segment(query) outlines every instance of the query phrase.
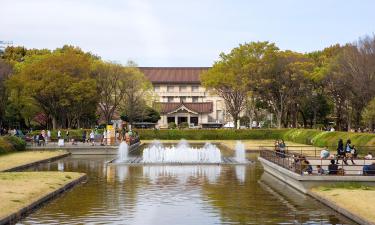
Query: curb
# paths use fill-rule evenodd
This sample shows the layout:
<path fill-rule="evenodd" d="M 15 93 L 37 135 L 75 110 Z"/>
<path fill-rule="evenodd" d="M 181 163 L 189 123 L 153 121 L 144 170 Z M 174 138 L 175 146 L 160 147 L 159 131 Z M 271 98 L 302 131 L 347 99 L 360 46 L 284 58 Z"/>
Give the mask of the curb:
<path fill-rule="evenodd" d="M 306 194 L 312 197 L 322 203 L 339 213 L 356 222 L 363 225 L 375 225 L 375 223 L 372 222 L 347 210 L 339 206 L 335 203 L 322 197 L 317 194 L 314 193 L 310 191 Z"/>
<path fill-rule="evenodd" d="M 55 156 L 51 158 L 41 160 L 30 163 L 15 167 L 1 171 L 0 172 L 14 172 L 23 170 L 28 168 L 31 167 L 35 166 L 41 163 L 50 162 L 63 158 L 71 154 L 70 152 L 66 153 L 61 155 Z"/>
<path fill-rule="evenodd" d="M 25 217 L 32 212 L 37 209 L 44 205 L 47 202 L 57 197 L 61 194 L 69 190 L 75 186 L 76 185 L 82 182 L 87 180 L 87 175 L 85 174 L 80 177 L 68 183 L 62 187 L 54 191 L 39 199 L 27 206 L 26 206 L 18 211 L 9 215 L 4 218 L 0 218 L 0 225 L 10 224 L 14 224 L 18 222 L 21 219 Z"/>

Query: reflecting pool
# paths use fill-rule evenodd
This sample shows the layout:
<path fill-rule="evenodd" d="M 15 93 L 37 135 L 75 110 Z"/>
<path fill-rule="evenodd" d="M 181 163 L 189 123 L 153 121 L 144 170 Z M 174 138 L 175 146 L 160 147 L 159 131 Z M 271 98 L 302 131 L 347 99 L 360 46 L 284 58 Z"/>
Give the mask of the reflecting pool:
<path fill-rule="evenodd" d="M 59 170 L 84 172 L 88 174 L 88 182 L 77 186 L 67 193 L 52 201 L 22 220 L 18 224 L 133 224 L 137 225 L 212 224 L 353 224 L 353 222 L 343 217 L 311 198 L 299 193 L 281 183 L 270 175 L 264 173 L 260 163 L 256 162 L 251 165 L 216 165 L 178 166 L 174 165 L 156 166 L 105 165 L 113 157 L 99 156 L 78 156 L 74 155 L 52 163 L 47 163 L 39 166 L 34 170 Z M 250 158 L 256 159 L 256 154 Z"/>

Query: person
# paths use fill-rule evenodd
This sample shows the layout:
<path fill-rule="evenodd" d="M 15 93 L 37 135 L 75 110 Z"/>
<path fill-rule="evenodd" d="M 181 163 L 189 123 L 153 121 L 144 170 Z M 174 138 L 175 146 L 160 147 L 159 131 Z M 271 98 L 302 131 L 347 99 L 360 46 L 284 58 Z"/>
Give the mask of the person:
<path fill-rule="evenodd" d="M 69 142 L 69 128 L 68 130 L 67 128 L 66 133 L 67 142 Z"/>
<path fill-rule="evenodd" d="M 86 142 L 86 138 L 87 138 L 86 135 L 87 137 L 87 133 L 86 130 L 83 130 L 82 135 L 82 142 L 85 143 Z"/>
<path fill-rule="evenodd" d="M 280 156 L 284 158 L 285 156 L 285 151 L 286 145 L 283 139 L 282 139 L 280 143 L 279 142 L 279 146 Z"/>
<path fill-rule="evenodd" d="M 121 132 L 121 141 L 124 141 L 125 140 L 125 136 L 127 132 L 125 127 L 123 124 Z"/>
<path fill-rule="evenodd" d="M 353 158 L 356 159 L 358 155 L 358 152 L 354 144 L 352 147 L 351 153 Z"/>
<path fill-rule="evenodd" d="M 374 159 L 373 158 L 373 156 L 371 152 L 368 152 L 368 153 L 364 158 L 368 160 Z"/>
<path fill-rule="evenodd" d="M 58 130 L 57 135 L 58 139 L 61 139 L 61 132 L 62 131 Z"/>
<path fill-rule="evenodd" d="M 335 160 L 332 159 L 330 162 L 332 163 L 328 166 L 328 174 L 331 175 L 337 175 L 338 170 L 338 166 L 339 165 L 335 164 Z"/>
<path fill-rule="evenodd" d="M 324 175 L 325 173 L 324 169 L 320 166 L 322 165 L 317 165 L 317 173 L 320 175 Z"/>
<path fill-rule="evenodd" d="M 375 176 L 375 162 L 371 163 L 373 164 L 363 166 L 363 175 L 371 176 Z"/>
<path fill-rule="evenodd" d="M 348 165 L 347 160 L 350 159 L 351 159 L 351 161 L 353 165 L 355 164 L 353 160 L 353 157 L 351 153 L 352 150 L 351 141 L 352 140 L 348 139 L 345 146 L 345 155 L 343 161 L 346 165 Z"/>
<path fill-rule="evenodd" d="M 47 138 L 46 143 L 51 140 L 51 131 L 49 130 L 47 130 Z"/>
<path fill-rule="evenodd" d="M 108 133 L 105 128 L 103 132 L 103 137 L 101 145 L 106 145 L 107 141 L 107 137 Z"/>
<path fill-rule="evenodd" d="M 90 141 L 92 144 L 92 146 L 94 146 L 95 136 L 93 129 L 90 134 Z"/>
<path fill-rule="evenodd" d="M 304 158 L 301 165 L 302 172 L 305 174 L 312 174 L 312 166 L 311 166 L 309 161 L 305 158 Z"/>
<path fill-rule="evenodd" d="M 39 141 L 38 146 L 45 145 L 45 141 L 44 137 L 42 133 L 39 134 L 39 140 L 38 138 Z"/>
<path fill-rule="evenodd" d="M 340 138 L 338 142 L 337 153 L 336 164 L 338 164 L 338 160 L 341 158 L 344 158 L 345 156 L 344 146 L 342 138 L 341 140 Z"/>
<path fill-rule="evenodd" d="M 330 155 L 330 151 L 329 153 L 328 148 L 327 146 L 321 151 L 320 156 L 320 158 L 323 159 L 328 159 Z"/>

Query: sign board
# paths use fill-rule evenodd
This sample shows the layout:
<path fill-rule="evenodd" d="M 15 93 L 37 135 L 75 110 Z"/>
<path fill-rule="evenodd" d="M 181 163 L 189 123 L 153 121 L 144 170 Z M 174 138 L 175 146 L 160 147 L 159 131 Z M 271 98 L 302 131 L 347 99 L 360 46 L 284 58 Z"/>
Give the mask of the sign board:
<path fill-rule="evenodd" d="M 107 130 L 106 128 L 107 134 L 107 144 L 110 145 L 114 144 L 115 142 L 115 130 L 113 126 L 114 125 L 107 125 Z"/>

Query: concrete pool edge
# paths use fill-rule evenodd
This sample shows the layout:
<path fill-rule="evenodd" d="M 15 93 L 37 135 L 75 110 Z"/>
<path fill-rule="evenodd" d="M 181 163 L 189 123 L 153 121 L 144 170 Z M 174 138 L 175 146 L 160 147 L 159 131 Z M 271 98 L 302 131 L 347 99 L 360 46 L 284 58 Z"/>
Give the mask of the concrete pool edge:
<path fill-rule="evenodd" d="M 351 212 L 329 200 L 314 193 L 309 190 L 313 187 L 320 186 L 326 184 L 338 182 L 358 182 L 365 183 L 372 182 L 372 185 L 374 185 L 375 177 L 359 176 L 302 176 L 266 160 L 258 156 L 258 160 L 259 160 L 263 167 L 265 172 L 269 174 L 293 188 L 311 197 L 327 206 L 332 209 L 357 223 L 361 224 L 370 225 L 375 225 L 374 223 L 358 215 Z M 352 179 L 355 178 L 355 180 Z"/>
<path fill-rule="evenodd" d="M 59 159 L 63 158 L 70 155 L 71 154 L 70 152 L 66 152 L 66 153 L 60 155 L 54 156 L 49 158 L 36 161 L 28 163 L 11 168 L 1 171 L 0 172 L 15 172 L 27 169 L 31 167 L 36 166 L 42 163 L 51 162 L 52 162 Z"/>
<path fill-rule="evenodd" d="M 73 180 L 59 188 L 51 192 L 47 193 L 46 194 L 35 201 L 27 205 L 15 212 L 2 218 L 0 218 L 0 225 L 7 224 L 14 224 L 18 222 L 20 220 L 50 201 L 58 197 L 62 194 L 68 191 L 77 185 L 87 180 L 87 176 L 86 174 L 82 174 L 81 176 Z"/>

